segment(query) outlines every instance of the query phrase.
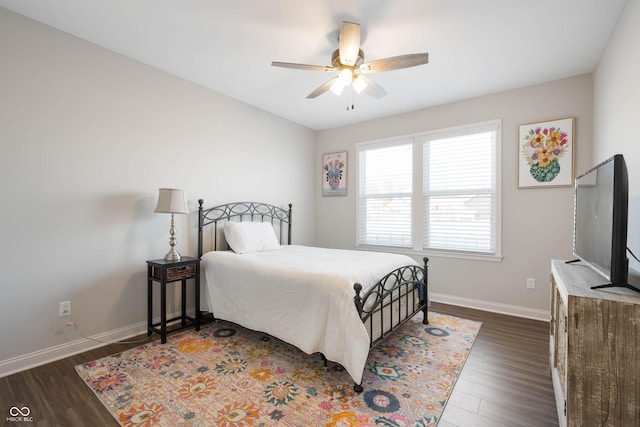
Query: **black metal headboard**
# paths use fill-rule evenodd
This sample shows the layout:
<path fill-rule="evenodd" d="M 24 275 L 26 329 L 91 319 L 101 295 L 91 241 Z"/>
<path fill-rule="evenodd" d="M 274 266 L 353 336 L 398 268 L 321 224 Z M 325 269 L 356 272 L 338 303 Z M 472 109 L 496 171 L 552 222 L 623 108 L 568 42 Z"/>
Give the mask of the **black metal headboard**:
<path fill-rule="evenodd" d="M 204 200 L 199 198 L 198 219 L 198 259 L 203 255 L 203 243 L 204 239 L 203 232 L 204 228 L 213 224 L 213 251 L 218 250 L 218 222 L 235 220 L 240 221 L 252 221 L 271 222 L 274 227 L 279 228 L 279 238 L 281 245 L 286 240 L 286 244 L 291 245 L 292 213 L 292 204 L 288 204 L 288 211 L 279 207 L 270 204 L 257 202 L 237 202 L 220 205 L 211 208 L 203 209 Z"/>

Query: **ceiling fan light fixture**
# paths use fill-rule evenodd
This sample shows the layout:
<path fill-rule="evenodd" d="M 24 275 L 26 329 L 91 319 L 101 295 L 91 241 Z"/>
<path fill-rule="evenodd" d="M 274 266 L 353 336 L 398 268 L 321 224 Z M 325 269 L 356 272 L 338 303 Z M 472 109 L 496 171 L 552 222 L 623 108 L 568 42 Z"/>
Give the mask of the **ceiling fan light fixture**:
<path fill-rule="evenodd" d="M 335 94 L 335 95 L 340 96 L 344 89 L 346 85 L 338 78 L 331 84 L 330 89 L 330 91 Z"/>
<path fill-rule="evenodd" d="M 361 76 L 359 76 L 354 80 L 352 85 L 357 94 L 360 94 L 368 85 L 364 78 Z"/>
<path fill-rule="evenodd" d="M 340 72 L 337 78 L 341 81 L 344 86 L 346 86 L 352 83 L 353 77 L 353 72 L 351 69 L 347 68 L 343 68 Z"/>

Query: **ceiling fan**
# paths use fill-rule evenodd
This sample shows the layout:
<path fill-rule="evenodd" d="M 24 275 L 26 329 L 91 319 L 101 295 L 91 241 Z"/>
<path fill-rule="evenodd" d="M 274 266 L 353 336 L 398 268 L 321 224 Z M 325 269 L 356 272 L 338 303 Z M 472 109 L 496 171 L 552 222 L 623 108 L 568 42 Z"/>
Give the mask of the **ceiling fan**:
<path fill-rule="evenodd" d="M 341 94 L 344 88 L 351 85 L 357 94 L 364 92 L 376 98 L 380 98 L 386 95 L 385 90 L 373 80 L 366 76 L 366 74 L 407 68 L 428 63 L 428 53 L 409 54 L 385 58 L 364 63 L 364 53 L 360 48 L 360 24 L 344 21 L 343 20 L 339 36 L 339 47 L 332 54 L 330 66 L 323 66 L 281 62 L 272 62 L 271 66 L 304 70 L 330 72 L 330 73 L 339 72 L 336 76 L 310 93 L 306 98 L 312 99 L 330 90 L 337 95 Z"/>

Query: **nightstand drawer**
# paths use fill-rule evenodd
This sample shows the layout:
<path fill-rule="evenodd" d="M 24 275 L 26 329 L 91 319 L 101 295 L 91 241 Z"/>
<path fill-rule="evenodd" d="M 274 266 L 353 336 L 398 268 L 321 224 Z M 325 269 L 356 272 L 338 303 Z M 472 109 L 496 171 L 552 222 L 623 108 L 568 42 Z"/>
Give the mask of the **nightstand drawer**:
<path fill-rule="evenodd" d="M 196 264 L 191 264 L 189 265 L 178 266 L 174 267 L 170 267 L 166 269 L 167 275 L 167 281 L 171 281 L 190 278 L 195 277 L 196 273 Z M 154 268 L 154 276 L 157 280 L 161 280 L 162 269 L 158 268 Z"/>

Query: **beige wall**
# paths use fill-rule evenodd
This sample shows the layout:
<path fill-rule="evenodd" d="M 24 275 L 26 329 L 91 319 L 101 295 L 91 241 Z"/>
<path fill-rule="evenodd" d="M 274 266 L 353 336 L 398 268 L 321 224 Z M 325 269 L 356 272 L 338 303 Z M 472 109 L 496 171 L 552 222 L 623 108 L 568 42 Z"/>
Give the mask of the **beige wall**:
<path fill-rule="evenodd" d="M 355 222 L 356 202 L 355 146 L 359 142 L 495 119 L 502 119 L 502 243 L 503 261 L 497 262 L 464 260 L 430 256 L 430 283 L 433 299 L 532 317 L 548 318 L 550 260 L 554 258 L 569 259 L 572 254 L 573 188 L 517 189 L 518 126 L 522 124 L 572 116 L 576 118 L 575 141 L 575 171 L 584 170 L 591 162 L 592 124 L 592 78 L 591 74 L 477 98 L 364 123 L 318 132 L 317 158 L 323 153 L 345 150 L 349 151 L 348 197 L 322 197 L 318 183 L 316 191 L 317 215 L 317 242 L 320 246 L 353 248 L 356 240 Z M 526 289 L 526 278 L 536 279 L 536 290 Z M 319 161 L 315 169 L 320 177 Z"/>
<path fill-rule="evenodd" d="M 12 13 L 0 8 L 0 145 L 0 176 L 3 186 L 0 214 L 0 292 L 3 302 L 0 312 L 0 375 L 15 368 L 82 348 L 87 342 L 76 342 L 81 336 L 58 319 L 58 302 L 72 300 L 72 316 L 86 336 L 109 333 L 108 339 L 146 329 L 146 259 L 162 258 L 168 250 L 169 215 L 153 213 L 159 187 L 175 187 L 185 189 L 193 213 L 201 196 L 208 205 L 232 201 L 259 200 L 285 205 L 292 201 L 296 210 L 295 243 L 313 244 L 314 199 L 312 195 L 315 133 L 309 130 L 203 88 Z M 196 214 L 176 217 L 179 252 L 195 256 Z"/>
<path fill-rule="evenodd" d="M 629 193 L 628 247 L 638 256 L 640 256 L 640 148 L 638 126 L 640 119 L 640 0 L 629 0 L 614 32 L 594 74 L 594 126 L 593 163 L 597 163 L 617 153 L 623 154 L 628 168 L 630 186 Z M 640 273 L 640 264 L 629 256 L 631 268 Z"/>

